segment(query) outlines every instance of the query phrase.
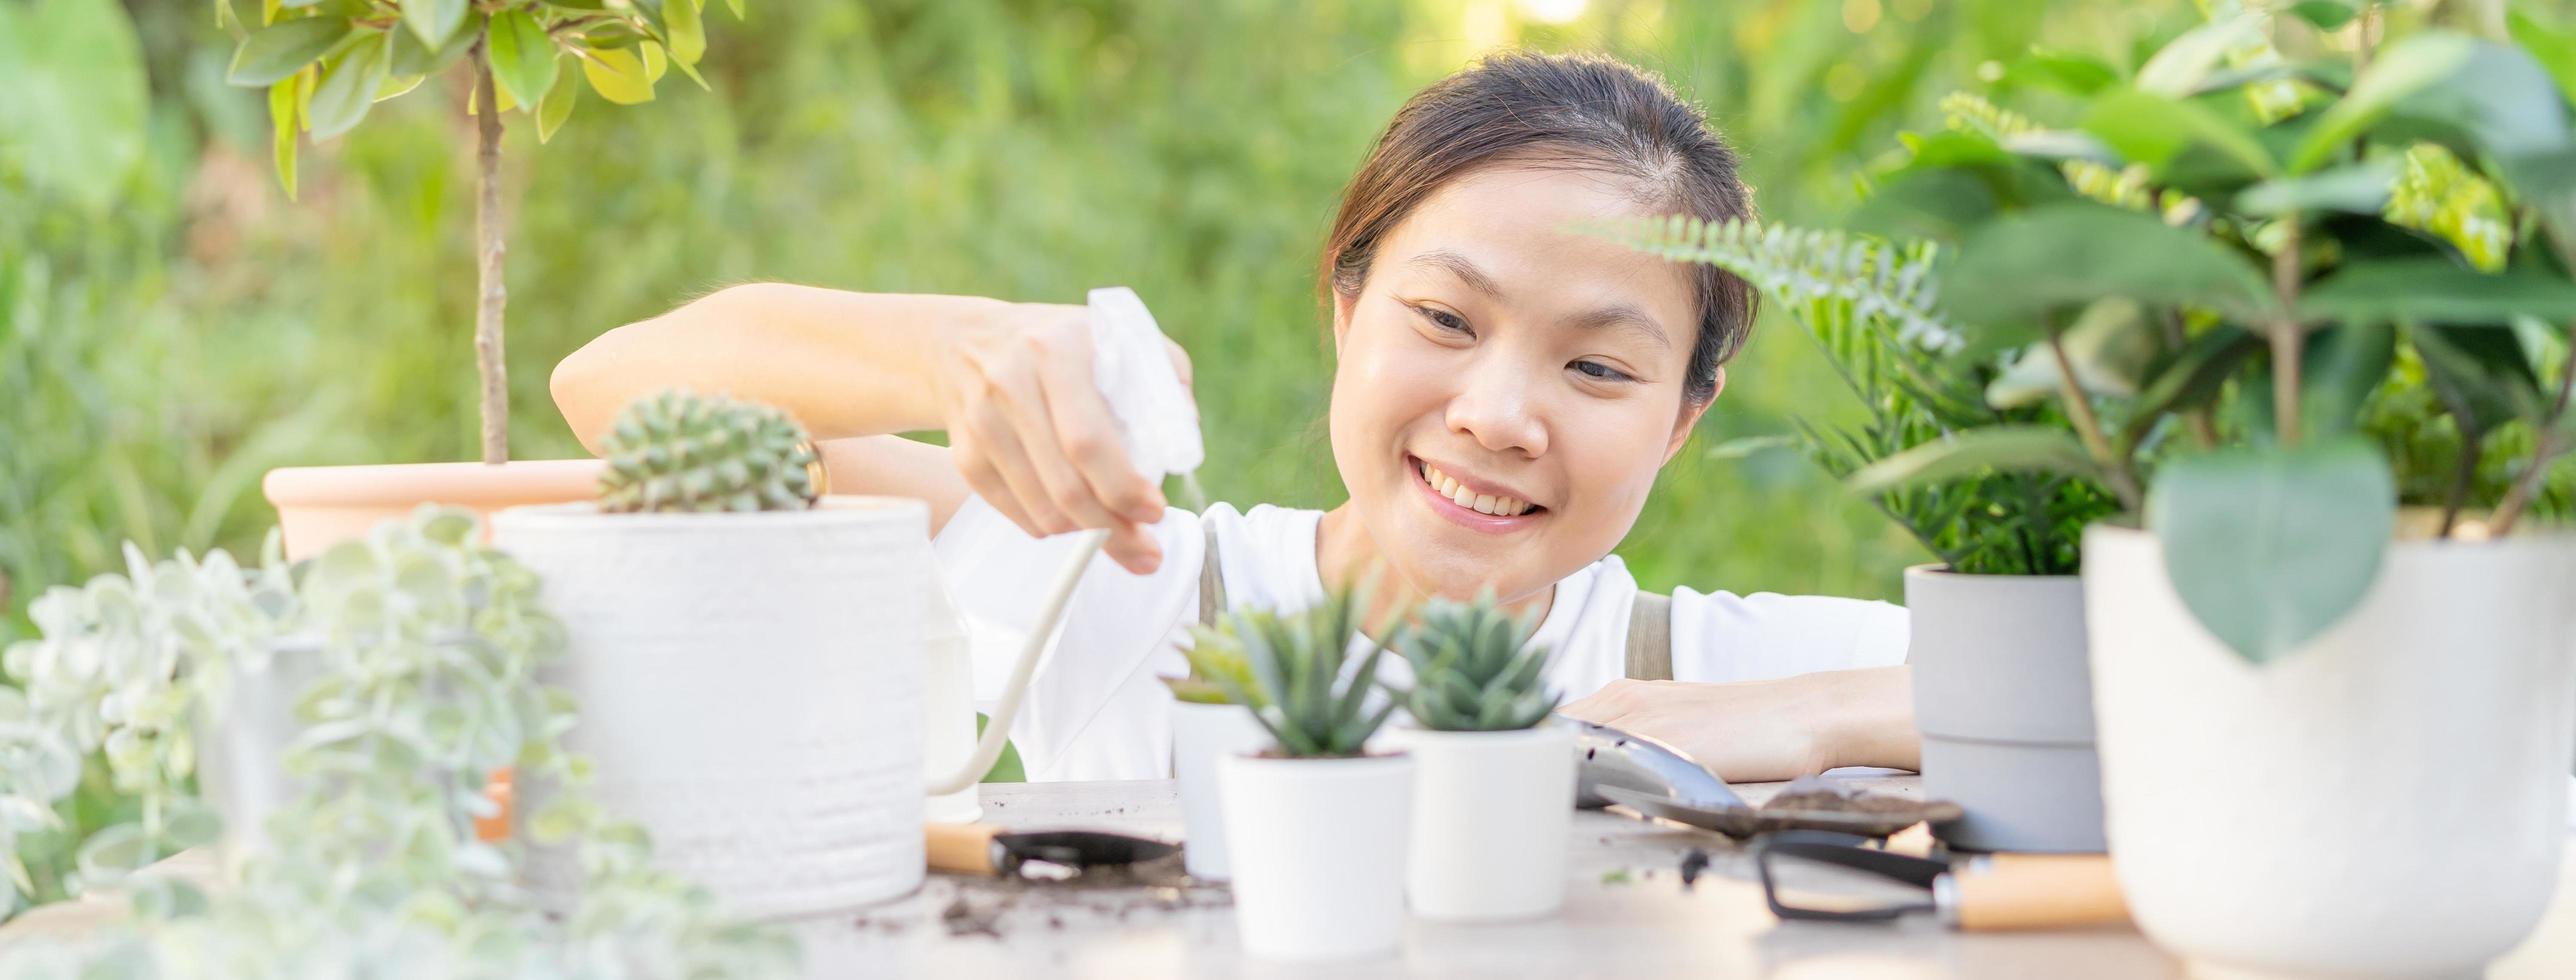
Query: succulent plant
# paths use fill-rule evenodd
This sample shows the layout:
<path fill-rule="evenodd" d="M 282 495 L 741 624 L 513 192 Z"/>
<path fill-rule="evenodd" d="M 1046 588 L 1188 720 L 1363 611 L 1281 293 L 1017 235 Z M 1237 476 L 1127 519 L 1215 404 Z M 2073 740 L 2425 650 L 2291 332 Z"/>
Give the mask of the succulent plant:
<path fill-rule="evenodd" d="M 1207 679 L 1225 692 L 1227 701 L 1247 706 L 1277 744 L 1278 754 L 1294 758 L 1332 758 L 1362 755 L 1367 740 L 1399 706 L 1391 700 L 1373 709 L 1368 704 L 1385 646 L 1373 643 L 1355 670 L 1348 669 L 1354 637 L 1359 637 L 1360 608 L 1354 593 L 1344 591 L 1307 610 L 1290 614 L 1256 610 L 1222 616 L 1216 629 L 1198 631 L 1199 642 L 1192 652 L 1194 664 L 1222 665 L 1225 657 L 1240 656 L 1249 682 L 1216 668 Z"/>
<path fill-rule="evenodd" d="M 634 401 L 617 417 L 603 447 L 607 465 L 601 481 L 600 508 L 608 512 L 741 512 L 806 509 L 816 500 L 815 453 L 803 427 L 781 410 L 757 403 L 671 390 Z"/>
<path fill-rule="evenodd" d="M 1399 633 L 1394 644 L 1412 667 L 1416 679 L 1411 691 L 1397 691 L 1409 713 L 1425 728 L 1444 731 L 1505 731 L 1531 728 L 1547 718 L 1561 699 L 1561 693 L 1547 687 L 1544 675 L 1551 651 L 1541 646 L 1525 646 L 1535 629 L 1532 623 L 1501 610 L 1489 592 L 1468 603 L 1434 599 L 1420 608 L 1417 622 Z"/>
<path fill-rule="evenodd" d="M 1179 701 L 1201 704 L 1235 704 L 1226 683 L 1231 682 L 1235 688 L 1257 695 L 1242 643 L 1226 630 L 1193 625 L 1191 629 L 1195 644 L 1182 652 L 1190 668 L 1186 676 L 1159 678 Z"/>

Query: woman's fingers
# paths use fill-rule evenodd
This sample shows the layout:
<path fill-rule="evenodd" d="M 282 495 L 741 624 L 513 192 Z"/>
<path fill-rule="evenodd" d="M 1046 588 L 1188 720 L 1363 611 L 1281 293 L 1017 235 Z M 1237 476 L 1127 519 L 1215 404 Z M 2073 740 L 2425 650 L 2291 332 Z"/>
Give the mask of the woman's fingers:
<path fill-rule="evenodd" d="M 986 499 L 1007 515 L 1018 513 L 1013 521 L 1034 536 L 1046 536 L 1076 529 L 1076 525 L 1058 508 L 1038 476 L 1005 407 L 999 401 L 987 400 L 970 410 L 969 428 L 974 432 L 980 464 L 992 470 L 1003 489 L 999 499 L 988 493 Z M 1001 499 L 1012 501 L 1007 507 Z"/>
<path fill-rule="evenodd" d="M 1041 366 L 1047 415 L 1070 472 L 1081 480 L 1089 500 L 1129 521 L 1149 524 L 1160 520 L 1165 503 L 1159 489 L 1149 477 L 1139 472 L 1123 446 L 1114 417 L 1096 387 L 1087 343 L 1078 351 L 1051 357 Z"/>

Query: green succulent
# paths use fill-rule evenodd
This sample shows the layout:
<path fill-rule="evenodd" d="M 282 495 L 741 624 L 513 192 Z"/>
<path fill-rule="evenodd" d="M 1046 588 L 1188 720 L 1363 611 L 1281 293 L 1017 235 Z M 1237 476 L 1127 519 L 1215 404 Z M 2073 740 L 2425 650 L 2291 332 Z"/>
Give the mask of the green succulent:
<path fill-rule="evenodd" d="M 1392 700 L 1372 710 L 1368 703 L 1385 646 L 1373 642 L 1355 670 L 1349 669 L 1353 639 L 1359 636 L 1360 608 L 1354 593 L 1344 591 L 1307 610 L 1286 615 L 1260 610 L 1225 615 L 1215 629 L 1200 629 L 1192 662 L 1215 667 L 1206 678 L 1225 693 L 1227 702 L 1245 705 L 1276 742 L 1279 755 L 1295 758 L 1335 758 L 1361 755 L 1367 742 L 1399 705 Z M 1246 677 L 1231 676 L 1220 667 L 1229 657 L 1240 657 Z"/>
<path fill-rule="evenodd" d="M 1546 719 L 1562 698 L 1543 682 L 1550 652 L 1546 647 L 1526 646 L 1535 628 L 1531 621 L 1503 612 L 1489 592 L 1470 603 L 1436 599 L 1422 606 L 1417 623 L 1398 634 L 1394 645 L 1412 666 L 1416 681 L 1410 692 L 1397 692 L 1410 714 L 1425 728 L 1444 731 L 1507 731 L 1531 728 Z"/>
<path fill-rule="evenodd" d="M 817 458 L 805 429 L 783 411 L 762 404 L 672 390 L 635 401 L 618 416 L 603 447 L 607 465 L 600 484 L 600 508 L 607 512 L 744 512 L 806 509 L 818 496 L 813 469 Z"/>
<path fill-rule="evenodd" d="M 1231 682 L 1236 688 L 1250 692 L 1254 687 L 1250 667 L 1241 643 L 1226 631 L 1193 625 L 1194 646 L 1182 651 L 1190 667 L 1187 676 L 1159 678 L 1179 701 L 1200 704 L 1234 704 L 1226 683 Z"/>

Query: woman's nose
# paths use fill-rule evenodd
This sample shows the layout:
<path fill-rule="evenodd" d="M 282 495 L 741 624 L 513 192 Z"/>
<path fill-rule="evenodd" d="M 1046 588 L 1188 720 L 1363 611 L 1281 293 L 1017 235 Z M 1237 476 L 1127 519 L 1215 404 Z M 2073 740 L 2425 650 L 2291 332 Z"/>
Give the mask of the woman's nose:
<path fill-rule="evenodd" d="M 1546 426 L 1538 410 L 1531 381 L 1516 368 L 1490 363 L 1472 367 L 1459 379 L 1460 387 L 1447 404 L 1446 423 L 1451 431 L 1469 435 L 1487 450 L 1498 453 L 1515 452 L 1534 458 L 1546 452 L 1548 441 Z"/>

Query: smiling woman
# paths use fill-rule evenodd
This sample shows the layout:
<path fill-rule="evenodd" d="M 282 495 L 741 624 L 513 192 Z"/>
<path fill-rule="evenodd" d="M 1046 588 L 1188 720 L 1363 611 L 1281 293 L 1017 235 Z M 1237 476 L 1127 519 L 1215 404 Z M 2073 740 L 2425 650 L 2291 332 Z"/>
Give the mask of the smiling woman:
<path fill-rule="evenodd" d="M 786 407 L 819 436 L 833 487 L 929 500 L 942 576 L 969 617 L 1022 632 L 1069 530 L 1107 528 L 1105 555 L 1082 580 L 1013 734 L 1035 779 L 1134 778 L 1163 775 L 1171 739 L 1158 674 L 1181 673 L 1180 628 L 1220 607 L 1306 608 L 1334 590 L 1368 584 L 1369 622 L 1431 596 L 1466 598 L 1487 591 L 1539 624 L 1532 640 L 1554 651 L 1549 680 L 1579 699 L 1562 710 L 1674 742 L 1732 779 L 1782 778 L 1837 765 L 1914 765 L 1903 610 L 1854 600 L 1678 590 L 1668 604 L 1645 598 L 1612 549 L 1631 529 L 1660 471 L 1717 397 L 1752 321 L 1752 290 L 1716 268 L 1668 264 L 1576 230 L 1586 223 L 1679 213 L 1715 220 L 1752 216 L 1735 157 L 1695 110 L 1646 73 L 1601 57 L 1499 55 L 1428 88 L 1401 108 L 1348 187 L 1320 263 L 1336 360 L 1329 422 L 1333 455 L 1349 500 L 1328 512 L 1218 504 L 1197 515 L 1173 510 L 1128 461 L 1093 381 L 1085 309 L 962 297 L 870 295 L 774 284 L 738 286 L 599 337 L 556 368 L 553 393 L 573 429 L 592 447 L 626 401 L 674 384 L 725 391 Z M 944 428 L 946 449 L 891 434 Z M 1000 686 L 979 648 L 979 686 Z"/>

